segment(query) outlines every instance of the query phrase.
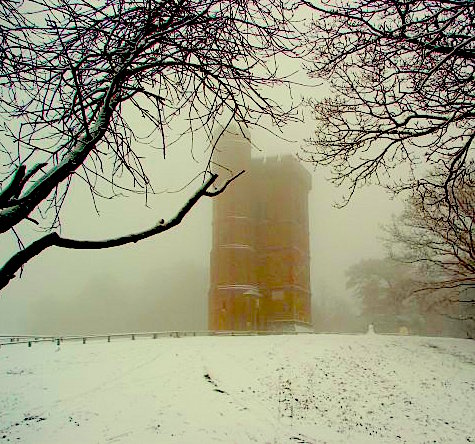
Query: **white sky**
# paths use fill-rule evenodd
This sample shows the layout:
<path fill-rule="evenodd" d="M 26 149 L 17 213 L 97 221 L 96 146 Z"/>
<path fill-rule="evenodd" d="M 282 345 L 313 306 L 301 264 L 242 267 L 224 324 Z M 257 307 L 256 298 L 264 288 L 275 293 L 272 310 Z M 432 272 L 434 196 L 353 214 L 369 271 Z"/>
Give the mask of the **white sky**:
<path fill-rule="evenodd" d="M 155 238 L 120 248 L 100 251 L 74 251 L 50 249 L 27 264 L 23 278 L 15 280 L 4 290 L 0 299 L 0 332 L 47 331 L 51 328 L 87 331 L 90 325 L 95 330 L 123 325 L 123 330 L 139 329 L 141 316 L 147 329 L 158 330 L 176 328 L 205 328 L 206 307 L 211 239 L 211 199 L 201 201 L 178 227 Z M 388 222 L 391 214 L 400 211 L 401 203 L 392 201 L 384 191 L 375 187 L 361 189 L 346 208 L 338 209 L 332 205 L 340 199 L 344 190 L 337 189 L 325 179 L 330 171 L 323 169 L 311 170 L 311 165 L 306 165 L 312 173 L 313 187 L 309 197 L 311 272 L 312 296 L 315 303 L 322 299 L 348 299 L 345 289 L 345 269 L 362 258 L 382 256 L 384 251 L 379 238 L 382 234 L 378 225 Z M 74 189 L 64 210 L 63 218 L 64 228 L 63 234 L 75 238 L 103 238 L 146 228 L 161 218 L 170 217 L 193 190 L 191 186 L 181 192 L 174 194 L 163 194 L 150 201 L 151 208 L 145 208 L 142 198 L 135 196 L 100 203 L 101 214 L 97 217 L 84 187 Z M 172 177 L 177 168 L 190 171 L 197 166 L 187 159 L 189 152 L 167 160 L 166 181 L 170 189 L 177 189 L 195 174 Z M 252 135 L 264 155 L 296 151 L 301 142 L 293 144 L 273 140 L 269 134 Z M 307 123 L 308 131 L 306 137 L 310 135 L 311 125 Z M 344 303 L 340 309 L 346 310 Z"/>
<path fill-rule="evenodd" d="M 211 238 L 211 199 L 201 201 L 178 227 L 155 238 L 116 249 L 100 251 L 74 251 L 50 249 L 28 263 L 22 278 L 13 280 L 0 294 L 0 333 L 36 331 L 46 333 L 66 329 L 70 332 L 79 330 L 134 329 L 206 328 L 206 309 Z M 339 201 L 346 190 L 336 188 L 326 180 L 330 175 L 330 170 L 321 168 L 314 171 L 312 165 L 306 164 L 313 177 L 313 188 L 309 196 L 310 210 L 311 277 L 313 300 L 347 298 L 344 271 L 352 264 L 363 258 L 385 255 L 379 238 L 382 234 L 378 226 L 389 221 L 391 214 L 401 211 L 401 203 L 392 201 L 384 191 L 375 187 L 360 189 L 346 208 L 336 209 L 332 204 Z M 165 193 L 151 197 L 148 208 L 144 207 L 143 197 L 135 196 L 100 202 L 101 216 L 96 215 L 87 191 L 77 180 L 63 211 L 63 234 L 72 238 L 99 239 L 145 229 L 161 219 L 171 217 L 200 183 L 194 183 L 180 193 Z M 206 144 L 197 145 L 194 155 L 201 163 L 192 160 L 188 142 L 184 140 L 168 151 L 166 162 L 158 152 L 146 163 L 152 171 L 156 191 L 178 190 L 200 171 L 207 158 Z M 251 130 L 253 142 L 261 149 L 260 156 L 299 151 L 305 138 L 311 137 L 314 125 L 310 119 L 303 123 L 291 125 L 285 130 L 284 137 L 295 142 L 285 142 L 262 130 Z M 6 260 L 16 247 L 14 237 L 0 240 L 1 261 Z M 324 94 L 323 87 L 294 88 L 295 99 L 302 94 L 315 96 Z M 279 89 L 273 89 L 272 96 L 280 94 Z M 305 79 L 300 72 L 297 78 Z M 340 308 L 346 310 L 345 303 Z"/>

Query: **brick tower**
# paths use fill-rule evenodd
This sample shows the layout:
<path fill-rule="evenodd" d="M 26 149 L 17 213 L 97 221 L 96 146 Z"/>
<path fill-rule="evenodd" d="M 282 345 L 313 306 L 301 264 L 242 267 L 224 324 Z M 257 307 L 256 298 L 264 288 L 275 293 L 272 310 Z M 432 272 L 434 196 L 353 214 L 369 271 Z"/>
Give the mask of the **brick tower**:
<path fill-rule="evenodd" d="M 251 146 L 249 134 L 243 134 L 239 128 L 233 126 L 224 133 L 215 149 L 214 163 L 222 181 L 242 170 L 247 171 L 222 194 L 213 199 L 213 244 L 211 252 L 211 269 L 209 299 L 209 329 L 217 331 L 275 330 L 292 330 L 311 327 L 308 212 L 308 193 L 311 188 L 311 176 L 293 156 L 251 159 Z"/>

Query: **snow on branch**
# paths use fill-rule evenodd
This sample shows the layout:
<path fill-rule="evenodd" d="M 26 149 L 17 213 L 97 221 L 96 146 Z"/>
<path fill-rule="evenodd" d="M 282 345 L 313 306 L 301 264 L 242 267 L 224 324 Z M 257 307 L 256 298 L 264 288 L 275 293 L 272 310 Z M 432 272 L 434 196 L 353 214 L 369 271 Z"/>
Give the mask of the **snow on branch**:
<path fill-rule="evenodd" d="M 117 247 L 140 241 L 159 234 L 172 228 L 178 225 L 188 213 L 202 197 L 214 197 L 224 192 L 228 185 L 245 172 L 242 171 L 228 180 L 217 190 L 210 191 L 211 186 L 216 182 L 218 175 L 213 173 L 207 181 L 198 189 L 172 219 L 167 222 L 161 221 L 157 224 L 143 231 L 129 234 L 119 237 L 96 241 L 71 239 L 62 237 L 56 232 L 49 233 L 37 240 L 18 252 L 0 268 L 0 289 L 5 287 L 14 278 L 16 273 L 30 260 L 46 249 L 53 246 L 61 248 L 85 250 L 102 249 Z"/>

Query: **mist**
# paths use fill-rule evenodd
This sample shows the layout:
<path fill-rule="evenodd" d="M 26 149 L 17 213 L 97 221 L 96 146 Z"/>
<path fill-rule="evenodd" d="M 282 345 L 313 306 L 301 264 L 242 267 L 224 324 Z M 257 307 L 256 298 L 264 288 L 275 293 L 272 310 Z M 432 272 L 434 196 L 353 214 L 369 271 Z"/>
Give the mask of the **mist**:
<path fill-rule="evenodd" d="M 203 330 L 207 329 L 207 308 L 211 238 L 211 199 L 199 203 L 179 226 L 158 236 L 139 243 L 114 249 L 94 251 L 48 250 L 28 264 L 22 277 L 11 282 L 0 297 L 0 332 L 4 334 L 75 334 L 138 331 Z M 312 170 L 310 164 L 304 164 L 312 174 L 312 189 L 309 195 L 312 313 L 315 328 L 346 331 L 365 328 L 358 319 L 358 302 L 345 289 L 345 269 L 365 257 L 382 257 L 385 253 L 381 240 L 380 225 L 389 222 L 391 215 L 400 211 L 402 204 L 377 187 L 369 187 L 358 191 L 346 208 L 336 208 L 335 204 L 341 202 L 344 191 L 329 183 L 329 170 L 322 168 Z M 201 165 L 190 161 L 190 152 L 179 150 L 171 153 L 157 175 L 160 183 L 167 184 L 162 193 L 151 197 L 146 207 L 142 196 L 131 195 L 99 202 L 99 215 L 95 211 L 86 187 L 77 181 L 63 212 L 63 233 L 75 238 L 98 239 L 140 230 L 174 214 L 196 187 L 195 183 L 176 193 Z M 253 131 L 252 138 L 256 148 L 253 155 L 257 157 L 296 152 L 296 145 L 274 137 L 268 133 Z M 296 126 L 285 135 L 289 138 L 302 134 L 302 127 Z M 12 237 L 9 245 L 2 244 L 2 250 L 15 251 L 15 241 Z M 304 134 L 309 136 L 312 128 L 308 123 Z"/>
<path fill-rule="evenodd" d="M 123 247 L 94 251 L 76 251 L 54 248 L 47 250 L 28 263 L 21 278 L 14 279 L 0 294 L 0 334 L 70 334 L 136 331 L 203 330 L 207 328 L 207 313 L 211 235 L 211 199 L 200 201 L 179 226 L 150 239 Z M 402 211 L 402 201 L 392 198 L 382 187 L 370 186 L 358 189 L 348 205 L 338 209 L 348 191 L 345 187 L 338 188 L 330 182 L 331 172 L 329 168 L 303 163 L 312 175 L 312 189 L 309 194 L 310 270 L 313 319 L 328 330 L 354 331 L 366 328 L 358 318 L 359 303 L 345 288 L 345 269 L 364 258 L 385 256 L 380 225 L 390 222 L 391 215 Z M 73 177 L 71 189 L 62 211 L 61 234 L 77 239 L 103 239 L 138 231 L 172 217 L 201 184 L 195 178 L 204 169 L 210 155 L 209 142 L 203 133 L 196 133 L 193 138 L 185 137 L 169 147 L 165 159 L 161 150 L 151 151 L 146 144 L 150 177 L 153 181 L 155 192 L 147 197 L 126 192 L 112 199 L 92 199 L 87 185 L 77 177 Z M 311 116 L 305 111 L 300 122 L 288 124 L 282 132 L 268 124 L 266 128 L 250 128 L 254 157 L 299 153 L 313 133 L 315 126 Z M 270 95 L 287 104 L 307 96 L 324 97 L 325 86 L 311 81 L 300 71 L 295 78 L 303 84 L 295 87 L 290 98 L 288 89 L 269 91 Z M 12 235 L 0 241 L 3 261 L 18 249 L 16 238 Z M 25 243 L 32 240 L 31 233 L 20 229 L 19 233 Z M 146 133 L 139 116 L 133 116 L 139 129 Z M 178 120 L 174 133 L 179 134 L 183 123 Z"/>

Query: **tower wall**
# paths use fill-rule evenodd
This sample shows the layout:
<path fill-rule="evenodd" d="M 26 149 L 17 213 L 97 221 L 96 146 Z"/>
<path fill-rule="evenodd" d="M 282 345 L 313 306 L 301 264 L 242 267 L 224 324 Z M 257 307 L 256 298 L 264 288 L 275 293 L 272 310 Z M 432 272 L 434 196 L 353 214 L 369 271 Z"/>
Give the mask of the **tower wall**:
<path fill-rule="evenodd" d="M 217 146 L 215 160 L 221 171 L 230 175 L 246 169 L 246 174 L 237 179 L 225 192 L 213 200 L 213 245 L 210 258 L 211 266 L 209 301 L 209 330 L 241 330 L 280 329 L 284 324 L 297 323 L 311 324 L 309 263 L 308 196 L 311 186 L 311 176 L 291 155 L 280 158 L 251 159 L 251 144 L 241 136 L 225 134 Z"/>
<path fill-rule="evenodd" d="M 211 273 L 209 299 L 209 315 L 208 322 L 210 330 L 250 330 L 259 328 L 258 307 L 258 291 L 255 262 L 256 258 L 254 231 L 254 222 L 252 216 L 252 202 L 249 198 L 252 191 L 252 184 L 249 173 L 251 162 L 251 142 L 245 139 L 238 128 L 232 128 L 224 134 L 217 145 L 213 157 L 214 168 L 223 182 L 244 169 L 247 173 L 240 177 L 223 193 L 213 199 L 213 243 L 210 260 L 211 264 Z"/>
<path fill-rule="evenodd" d="M 258 255 L 258 279 L 263 298 L 262 308 L 266 329 L 281 329 L 284 323 L 311 323 L 309 262 L 308 195 L 311 185 L 310 175 L 291 155 L 280 158 L 273 158 L 262 160 L 256 160 L 253 174 L 257 189 L 259 189 L 259 200 L 264 203 L 264 209 L 258 212 L 256 244 Z"/>

